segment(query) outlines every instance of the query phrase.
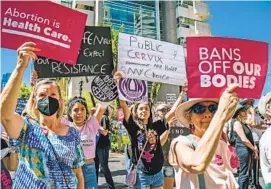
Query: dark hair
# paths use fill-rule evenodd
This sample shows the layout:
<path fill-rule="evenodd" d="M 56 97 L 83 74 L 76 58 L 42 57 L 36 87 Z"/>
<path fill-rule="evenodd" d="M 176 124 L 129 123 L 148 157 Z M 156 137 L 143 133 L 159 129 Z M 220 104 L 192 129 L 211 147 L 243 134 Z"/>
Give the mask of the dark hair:
<path fill-rule="evenodd" d="M 143 103 L 138 103 L 136 104 L 135 105 L 132 110 L 133 111 L 132 116 L 133 114 L 133 118 L 136 123 L 140 125 L 142 125 L 141 122 L 141 120 L 139 120 L 137 114 L 137 110 L 139 105 Z M 151 125 L 153 122 L 152 113 L 152 109 L 150 104 L 145 104 L 149 106 L 150 111 L 150 115 L 148 121 L 148 125 Z"/>
<path fill-rule="evenodd" d="M 74 97 L 68 101 L 68 108 L 67 112 L 68 120 L 71 122 L 73 122 L 73 120 L 71 116 L 70 115 L 72 111 L 73 106 L 77 103 L 79 103 L 85 106 L 86 112 L 86 119 L 88 118 L 89 114 L 88 108 L 87 106 L 86 99 L 82 97 Z"/>
<path fill-rule="evenodd" d="M 109 116 L 109 110 L 108 106 L 105 110 L 105 111 L 103 115 Z"/>

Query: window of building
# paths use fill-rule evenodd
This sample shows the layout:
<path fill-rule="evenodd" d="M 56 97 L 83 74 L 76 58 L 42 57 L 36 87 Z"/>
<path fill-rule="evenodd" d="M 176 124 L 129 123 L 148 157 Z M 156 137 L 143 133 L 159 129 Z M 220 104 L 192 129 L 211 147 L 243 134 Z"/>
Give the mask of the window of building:
<path fill-rule="evenodd" d="M 176 7 L 181 6 L 179 7 L 189 8 L 189 6 L 193 6 L 193 1 L 184 1 L 178 0 L 176 4 Z"/>
<path fill-rule="evenodd" d="M 63 5 L 67 7 L 72 8 L 73 1 L 71 0 L 62 0 L 59 2 Z"/>
<path fill-rule="evenodd" d="M 76 8 L 86 10 L 94 11 L 94 7 L 88 6 L 89 5 L 80 4 L 76 4 Z"/>

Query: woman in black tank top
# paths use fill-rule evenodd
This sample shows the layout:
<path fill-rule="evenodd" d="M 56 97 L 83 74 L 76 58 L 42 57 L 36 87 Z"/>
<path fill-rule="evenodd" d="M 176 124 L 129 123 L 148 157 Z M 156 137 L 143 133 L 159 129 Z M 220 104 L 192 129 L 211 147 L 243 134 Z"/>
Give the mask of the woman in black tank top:
<path fill-rule="evenodd" d="M 235 149 L 236 147 L 236 152 L 240 162 L 240 169 L 238 181 L 239 187 L 239 189 L 248 189 L 249 183 L 250 169 L 253 156 L 253 153 L 258 154 L 258 150 L 254 143 L 251 130 L 250 129 L 246 124 L 247 114 L 248 116 L 250 106 L 248 105 L 238 105 L 238 106 L 235 113 L 233 118 L 237 119 L 234 123 L 234 133 L 236 140 Z"/>

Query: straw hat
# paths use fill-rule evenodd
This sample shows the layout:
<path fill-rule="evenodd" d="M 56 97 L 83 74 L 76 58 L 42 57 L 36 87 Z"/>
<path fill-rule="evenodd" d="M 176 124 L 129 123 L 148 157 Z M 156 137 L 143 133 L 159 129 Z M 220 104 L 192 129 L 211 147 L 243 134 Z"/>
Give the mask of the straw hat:
<path fill-rule="evenodd" d="M 186 112 L 190 109 L 195 105 L 201 102 L 207 102 L 209 101 L 218 103 L 219 101 L 219 99 L 212 99 L 200 98 L 197 98 L 193 99 L 189 99 L 189 101 L 183 103 L 178 106 L 175 112 L 175 115 L 178 121 L 182 124 L 187 127 L 189 127 L 190 121 L 187 119 Z"/>

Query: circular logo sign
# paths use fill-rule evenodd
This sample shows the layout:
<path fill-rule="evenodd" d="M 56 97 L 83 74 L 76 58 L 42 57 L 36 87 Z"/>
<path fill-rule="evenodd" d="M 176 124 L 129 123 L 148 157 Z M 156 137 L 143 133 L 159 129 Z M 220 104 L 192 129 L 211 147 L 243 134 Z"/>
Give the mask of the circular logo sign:
<path fill-rule="evenodd" d="M 110 102 L 114 100 L 118 97 L 118 93 L 116 84 L 114 83 L 113 78 L 112 76 L 107 75 L 105 76 L 98 76 L 94 78 L 91 84 L 91 91 L 93 95 L 98 101 L 105 102 Z"/>
<path fill-rule="evenodd" d="M 138 80 L 134 79 L 127 78 L 125 79 L 121 79 L 119 83 L 119 90 L 122 95 L 127 99 L 130 101 L 135 102 L 141 101 L 146 99 L 143 98 L 147 98 L 147 85 L 145 81 Z"/>

